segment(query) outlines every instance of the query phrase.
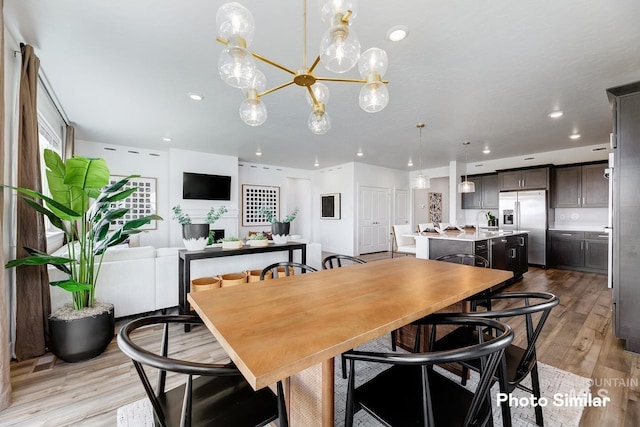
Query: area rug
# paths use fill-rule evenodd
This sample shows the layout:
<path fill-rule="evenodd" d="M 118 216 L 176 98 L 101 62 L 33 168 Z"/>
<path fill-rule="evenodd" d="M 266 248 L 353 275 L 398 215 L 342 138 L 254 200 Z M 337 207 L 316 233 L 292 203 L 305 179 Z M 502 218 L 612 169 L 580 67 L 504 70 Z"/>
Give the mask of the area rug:
<path fill-rule="evenodd" d="M 544 422 L 547 427 L 578 427 L 584 408 L 580 406 L 560 407 L 552 405 L 553 397 L 556 393 L 572 396 L 588 392 L 590 385 L 590 380 L 539 362 L 539 373 L 542 392 L 542 396 L 548 398 L 550 403 L 543 408 Z M 117 409 L 117 427 L 153 427 L 152 409 L 148 399 L 142 399 Z M 335 363 L 335 427 L 344 426 L 344 422 L 347 380 L 342 379 L 339 356 Z M 535 427 L 535 413 L 532 407 L 511 408 L 513 427 Z M 385 369 L 384 365 L 359 363 L 356 367 L 358 373 L 356 385 L 373 377 Z M 364 351 L 391 351 L 390 336 L 385 336 L 357 348 Z M 354 425 L 362 427 L 377 427 L 382 425 L 363 411 L 359 411 L 355 416 Z M 494 409 L 494 426 L 502 426 L 501 412 L 495 402 L 495 397 L 498 392 L 497 384 L 492 390 Z M 528 398 L 528 394 L 521 390 L 515 390 L 514 396 L 520 398 Z M 468 387 L 474 387 L 476 377 L 472 376 L 468 383 Z M 442 371 L 446 375 L 455 378 L 454 374 Z M 530 386 L 526 379 L 525 385 Z"/>

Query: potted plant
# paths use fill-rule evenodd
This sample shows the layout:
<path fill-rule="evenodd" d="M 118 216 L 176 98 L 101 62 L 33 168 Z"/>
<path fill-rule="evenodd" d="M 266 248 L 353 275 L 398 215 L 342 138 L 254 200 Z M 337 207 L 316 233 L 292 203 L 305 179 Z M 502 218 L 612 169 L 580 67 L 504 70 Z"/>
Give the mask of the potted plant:
<path fill-rule="evenodd" d="M 486 213 L 486 217 L 488 222 L 488 226 L 493 227 L 498 225 L 498 221 L 496 216 L 494 215 L 489 211 Z"/>
<path fill-rule="evenodd" d="M 275 235 L 284 236 L 289 235 L 290 231 L 290 222 L 296 218 L 298 212 L 298 208 L 294 209 L 290 214 L 280 221 L 278 219 L 272 211 L 267 209 L 263 207 L 259 210 L 259 214 L 265 217 L 266 220 L 271 223 L 272 235 L 277 236 Z"/>
<path fill-rule="evenodd" d="M 225 249 L 240 249 L 243 245 L 242 241 L 239 238 L 232 236 L 228 237 L 226 237 L 218 240 L 218 242 L 222 243 L 222 248 Z"/>
<path fill-rule="evenodd" d="M 217 209 L 213 206 L 207 213 L 204 224 L 192 224 L 190 216 L 182 211 L 180 205 L 172 206 L 173 219 L 177 220 L 182 226 L 182 232 L 183 242 L 188 251 L 192 251 L 203 250 L 208 242 L 210 234 L 210 224 L 212 224 L 222 217 L 223 214 L 227 212 L 227 208 L 223 205 Z"/>
<path fill-rule="evenodd" d="M 268 238 L 262 233 L 258 233 L 252 235 L 248 237 L 247 243 L 251 246 L 259 247 L 264 246 L 268 246 Z"/>
<path fill-rule="evenodd" d="M 67 256 L 55 256 L 26 247 L 29 256 L 8 262 L 5 267 L 10 268 L 25 265 L 51 265 L 65 273 L 69 278 L 49 283 L 72 293 L 72 303 L 51 314 L 49 319 L 50 335 L 50 349 L 57 357 L 68 362 L 75 362 L 92 358 L 102 353 L 114 335 L 114 313 L 112 304 L 99 303 L 94 299 L 101 264 L 106 249 L 123 242 L 131 235 L 142 232 L 141 227 L 153 220 L 162 220 L 158 215 L 152 215 L 130 220 L 122 220 L 129 210 L 119 203 L 134 193 L 138 188 L 123 189 L 130 180 L 138 175 L 129 176 L 109 185 L 110 172 L 104 159 L 92 159 L 76 156 L 64 162 L 56 152 L 46 149 L 44 155 L 48 185 L 51 197 L 29 189 L 6 186 L 19 192 L 27 204 L 48 217 L 52 225 L 64 232 L 68 247 Z M 115 219 L 122 224 L 113 226 Z"/>

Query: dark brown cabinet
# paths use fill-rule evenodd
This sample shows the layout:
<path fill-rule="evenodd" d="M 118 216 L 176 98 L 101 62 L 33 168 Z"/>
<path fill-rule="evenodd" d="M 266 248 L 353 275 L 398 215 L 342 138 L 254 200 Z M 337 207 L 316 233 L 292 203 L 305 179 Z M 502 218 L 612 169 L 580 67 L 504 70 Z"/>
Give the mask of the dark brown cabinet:
<path fill-rule="evenodd" d="M 462 193 L 462 209 L 498 209 L 499 192 L 498 189 L 498 174 L 489 174 L 487 175 L 480 175 L 468 176 L 468 180 L 475 183 L 475 193 Z"/>
<path fill-rule="evenodd" d="M 595 272 L 605 274 L 607 273 L 608 251 L 608 239 L 606 234 L 595 232 L 571 231 L 564 231 L 554 230 L 550 232 L 550 264 L 554 267 L 574 270 Z"/>
<path fill-rule="evenodd" d="M 557 208 L 594 207 L 608 207 L 608 182 L 604 175 L 607 164 L 603 162 L 601 163 L 554 168 L 552 171 L 552 207 Z"/>
<path fill-rule="evenodd" d="M 638 314 L 640 310 L 640 251 L 638 247 L 638 220 L 640 213 L 640 151 L 640 81 L 623 86 L 612 88 L 607 90 L 613 113 L 613 143 L 615 162 L 613 173 L 614 180 L 613 197 L 613 224 L 612 239 L 613 245 L 612 272 L 614 332 L 617 336 L 626 340 L 625 349 L 640 353 L 640 329 L 638 325 Z"/>
<path fill-rule="evenodd" d="M 547 189 L 549 185 L 549 167 L 539 167 L 541 168 L 536 168 L 508 171 L 502 171 L 498 172 L 498 183 L 499 191 L 527 190 L 532 189 Z"/>

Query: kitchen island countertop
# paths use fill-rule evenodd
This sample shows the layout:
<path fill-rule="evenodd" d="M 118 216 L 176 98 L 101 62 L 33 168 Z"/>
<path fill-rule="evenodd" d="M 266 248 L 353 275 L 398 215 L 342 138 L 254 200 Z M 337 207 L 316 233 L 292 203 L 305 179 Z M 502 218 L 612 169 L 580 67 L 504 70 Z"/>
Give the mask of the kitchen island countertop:
<path fill-rule="evenodd" d="M 474 231 L 470 231 L 447 231 L 443 233 L 429 232 L 417 233 L 412 236 L 417 239 L 442 239 L 449 240 L 468 241 L 472 242 L 479 241 L 513 235 L 525 234 L 529 232 L 525 230 L 509 231 L 500 230 L 492 231 L 486 230 Z"/>

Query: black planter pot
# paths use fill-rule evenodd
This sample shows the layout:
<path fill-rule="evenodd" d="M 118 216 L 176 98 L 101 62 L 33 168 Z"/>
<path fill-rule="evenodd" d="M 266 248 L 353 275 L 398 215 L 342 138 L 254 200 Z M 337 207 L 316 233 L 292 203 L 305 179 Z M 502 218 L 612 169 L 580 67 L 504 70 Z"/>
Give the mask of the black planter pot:
<path fill-rule="evenodd" d="M 110 311 L 105 311 L 98 315 L 69 320 L 55 319 L 57 318 L 49 319 L 50 335 L 50 351 L 59 358 L 67 362 L 73 363 L 91 359 L 101 354 L 106 348 L 113 338 L 115 325 L 114 318 L 114 311 L 112 307 Z"/>
<path fill-rule="evenodd" d="M 498 220 L 496 219 L 492 220 L 488 220 L 488 226 L 497 226 L 498 224 Z"/>
<path fill-rule="evenodd" d="M 271 225 L 272 230 L 272 234 L 277 235 L 289 235 L 290 231 L 290 222 L 273 222 Z"/>
<path fill-rule="evenodd" d="M 201 250 L 205 248 L 209 233 L 210 228 L 210 224 L 182 224 L 182 232 L 183 242 L 186 248 L 191 251 Z"/>

